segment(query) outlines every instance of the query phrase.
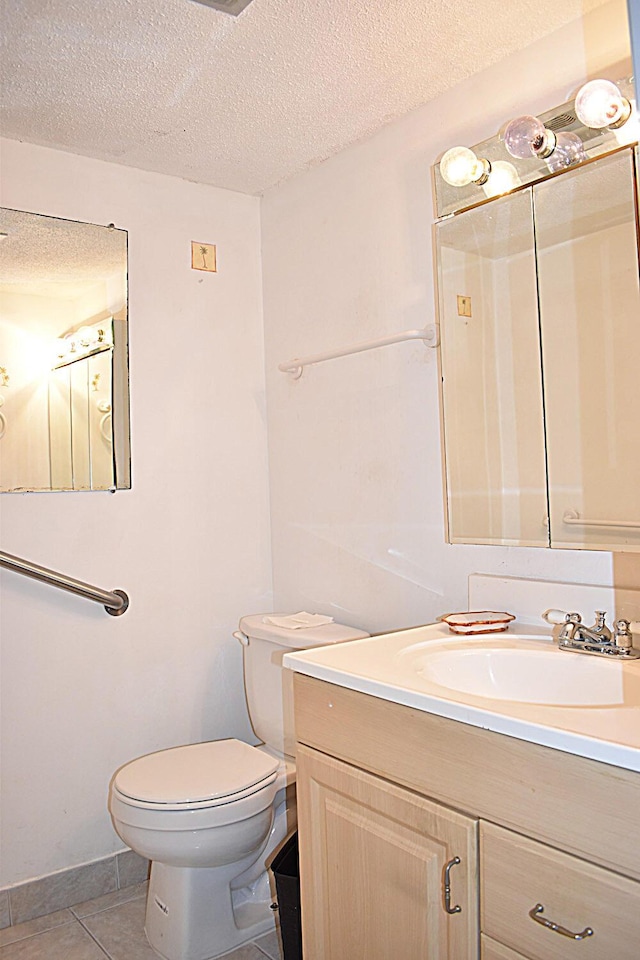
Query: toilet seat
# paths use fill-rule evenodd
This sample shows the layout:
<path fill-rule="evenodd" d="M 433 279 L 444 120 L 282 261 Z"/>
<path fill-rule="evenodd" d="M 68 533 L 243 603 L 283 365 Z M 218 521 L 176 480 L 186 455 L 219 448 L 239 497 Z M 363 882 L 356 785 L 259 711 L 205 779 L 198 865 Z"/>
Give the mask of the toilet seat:
<path fill-rule="evenodd" d="M 121 801 L 129 805 L 147 809 L 178 810 L 196 810 L 234 803 L 259 792 L 274 783 L 280 765 L 277 759 L 239 740 L 229 739 L 171 748 L 141 757 L 123 766 L 114 777 L 113 789 Z"/>

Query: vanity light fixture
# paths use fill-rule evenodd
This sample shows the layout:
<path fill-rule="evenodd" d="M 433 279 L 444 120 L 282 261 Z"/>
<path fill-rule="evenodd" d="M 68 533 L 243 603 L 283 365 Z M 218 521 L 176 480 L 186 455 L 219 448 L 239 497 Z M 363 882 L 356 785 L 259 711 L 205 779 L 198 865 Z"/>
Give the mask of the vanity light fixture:
<path fill-rule="evenodd" d="M 482 185 L 488 181 L 491 170 L 491 163 L 485 159 L 478 158 L 472 150 L 466 147 L 456 146 L 447 150 L 441 159 L 439 167 L 442 177 L 449 185 L 458 187 L 467 185 L 471 183 Z"/>
<path fill-rule="evenodd" d="M 523 115 L 513 120 L 507 125 L 504 135 L 505 146 L 509 154 L 516 159 L 530 159 L 534 157 L 545 159 L 553 153 L 556 147 L 557 139 L 555 133 L 546 127 L 537 117 L 530 115 Z"/>
<path fill-rule="evenodd" d="M 602 79 L 595 79 L 582 86 L 575 99 L 575 108 L 578 119 L 586 126 L 593 129 L 602 129 L 607 128 L 615 130 L 623 126 L 630 118 L 632 111 L 631 102 L 622 95 L 617 85 L 610 80 Z"/>
<path fill-rule="evenodd" d="M 103 322 L 96 326 L 82 326 L 77 330 L 55 340 L 54 368 L 66 365 L 76 360 L 83 359 L 95 353 L 101 352 L 112 347 L 112 335 L 109 324 Z"/>

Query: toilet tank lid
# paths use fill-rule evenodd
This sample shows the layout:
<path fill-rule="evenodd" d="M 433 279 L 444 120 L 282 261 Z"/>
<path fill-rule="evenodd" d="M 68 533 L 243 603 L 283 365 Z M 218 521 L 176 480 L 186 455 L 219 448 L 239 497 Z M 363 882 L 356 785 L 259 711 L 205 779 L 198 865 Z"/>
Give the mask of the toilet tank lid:
<path fill-rule="evenodd" d="M 170 748 L 140 757 L 128 763 L 117 772 L 113 783 L 119 792 L 134 800 L 165 804 L 185 804 L 228 797 L 258 785 L 275 776 L 279 763 L 277 759 L 235 738 Z"/>
<path fill-rule="evenodd" d="M 365 631 L 334 622 L 328 623 L 313 627 L 306 627 L 298 629 L 290 629 L 267 622 L 268 617 L 285 617 L 289 614 L 263 614 L 243 616 L 239 622 L 240 631 L 247 637 L 271 641 L 285 647 L 289 647 L 293 649 L 305 649 L 370 637 Z"/>

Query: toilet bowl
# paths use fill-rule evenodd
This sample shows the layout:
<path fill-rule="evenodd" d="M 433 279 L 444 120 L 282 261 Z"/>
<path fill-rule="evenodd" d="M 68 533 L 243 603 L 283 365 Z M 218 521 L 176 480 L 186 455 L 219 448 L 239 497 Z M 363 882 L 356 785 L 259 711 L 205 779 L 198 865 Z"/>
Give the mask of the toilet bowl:
<path fill-rule="evenodd" d="M 234 738 L 169 748 L 130 761 L 116 771 L 110 787 L 109 806 L 115 830 L 126 845 L 152 862 L 144 930 L 152 947 L 164 960 L 211 960 L 275 928 L 273 896 L 267 867 L 275 852 L 296 826 L 291 693 L 291 675 L 280 667 L 286 651 L 368 636 L 361 631 L 333 623 L 294 632 L 270 625 L 261 615 L 241 619 L 238 637 L 244 645 L 245 688 L 254 731 L 266 741 L 261 746 L 251 746 Z"/>

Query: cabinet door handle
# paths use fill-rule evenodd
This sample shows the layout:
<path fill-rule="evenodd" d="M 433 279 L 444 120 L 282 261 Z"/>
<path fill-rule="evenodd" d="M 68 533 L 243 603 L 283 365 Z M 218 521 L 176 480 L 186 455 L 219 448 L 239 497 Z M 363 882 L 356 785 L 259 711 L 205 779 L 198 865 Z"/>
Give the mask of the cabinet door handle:
<path fill-rule="evenodd" d="M 585 927 L 583 931 L 575 933 L 539 915 L 544 911 L 544 906 L 539 903 L 528 912 L 531 919 L 545 927 L 564 936 L 577 941 L 583 940 L 593 935 L 594 933 L 593 929 L 589 927 Z"/>
<path fill-rule="evenodd" d="M 449 914 L 456 914 L 461 912 L 462 908 L 458 905 L 451 907 L 451 894 L 450 873 L 453 866 L 461 863 L 460 858 L 456 856 L 445 864 L 443 875 L 443 889 L 444 909 Z"/>

